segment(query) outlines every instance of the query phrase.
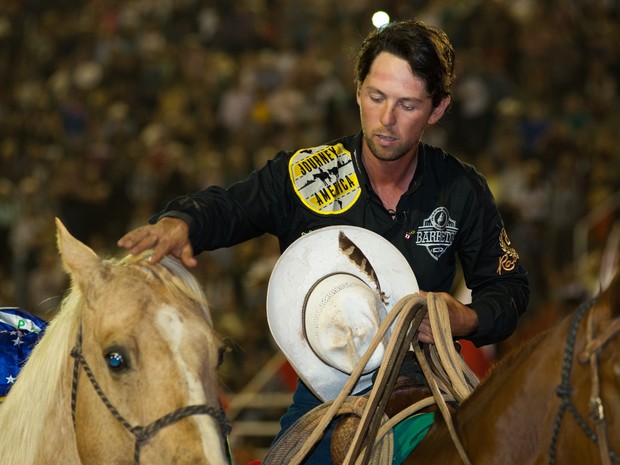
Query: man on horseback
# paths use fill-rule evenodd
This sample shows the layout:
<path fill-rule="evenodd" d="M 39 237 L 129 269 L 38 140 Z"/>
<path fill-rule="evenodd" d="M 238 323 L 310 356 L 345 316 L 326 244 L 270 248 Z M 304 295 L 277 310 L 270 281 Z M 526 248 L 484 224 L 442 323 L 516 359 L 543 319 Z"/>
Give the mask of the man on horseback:
<path fill-rule="evenodd" d="M 442 150 L 420 141 L 424 129 L 440 120 L 450 105 L 454 71 L 454 50 L 445 32 L 417 20 L 408 20 L 389 24 L 370 33 L 363 43 L 355 64 L 357 102 L 360 110 L 361 131 L 315 147 L 280 152 L 262 168 L 226 189 L 214 186 L 173 200 L 145 226 L 132 230 L 117 243 L 135 254 L 153 247 L 152 261 L 156 262 L 167 254 L 174 254 L 190 267 L 196 265 L 195 253 L 234 245 L 269 232 L 277 237 L 282 252 L 305 233 L 334 225 L 354 225 L 373 231 L 388 240 L 402 253 L 415 275 L 420 289 L 438 294 L 447 302 L 451 330 L 454 337 L 468 339 L 478 346 L 499 342 L 512 334 L 529 301 L 528 277 L 504 229 L 504 224 L 485 179 L 474 168 Z M 328 399 L 318 397 L 309 386 L 300 380 L 291 406 L 281 421 L 283 431 L 310 410 Z M 472 291 L 472 302 L 466 305 L 449 294 L 459 261 L 466 284 Z M 310 464 L 330 464 L 328 435 L 304 463 Z M 419 326 L 421 342 L 432 343 L 436 339 L 426 318 Z M 334 173 L 328 185 L 315 179 L 320 172 Z"/>

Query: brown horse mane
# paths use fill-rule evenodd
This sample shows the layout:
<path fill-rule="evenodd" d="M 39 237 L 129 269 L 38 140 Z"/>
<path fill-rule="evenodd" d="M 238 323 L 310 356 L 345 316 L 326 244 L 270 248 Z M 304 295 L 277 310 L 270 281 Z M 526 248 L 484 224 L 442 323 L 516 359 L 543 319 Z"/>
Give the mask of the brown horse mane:
<path fill-rule="evenodd" d="M 492 365 L 488 374 L 481 382 L 480 386 L 486 383 L 489 378 L 494 378 L 501 377 L 504 372 L 507 377 L 510 373 L 510 369 L 513 369 L 519 361 L 528 357 L 532 352 L 536 350 L 542 341 L 558 326 L 561 321 L 572 317 L 576 310 L 575 308 L 569 313 L 564 315 L 550 327 L 522 341 Z M 601 291 L 597 299 L 598 306 L 605 306 L 611 311 L 610 315 L 611 319 L 620 318 L 620 272 L 614 278 L 606 289 Z M 473 398 L 475 402 L 475 395 L 479 390 L 477 388 L 467 401 Z M 584 306 L 587 302 L 580 304 Z"/>
<path fill-rule="evenodd" d="M 487 398 L 491 395 L 487 392 L 480 395 L 480 388 L 487 385 L 492 384 L 499 390 L 504 384 L 507 378 L 512 375 L 513 370 L 518 364 L 527 359 L 533 352 L 537 350 L 540 344 L 552 329 L 550 328 L 537 334 L 515 346 L 505 355 L 493 364 L 485 377 L 481 380 L 480 384 L 474 391 L 465 401 L 463 405 L 466 403 L 478 403 L 480 400 L 476 398 L 483 394 Z"/>
<path fill-rule="evenodd" d="M 554 316 L 553 320 L 546 321 L 541 324 L 545 328 L 535 333 L 527 332 L 530 336 L 520 340 L 504 355 L 494 363 L 489 374 L 496 369 L 500 369 L 505 364 L 512 364 L 514 358 L 519 357 L 520 353 L 524 352 L 528 353 L 537 346 L 541 339 L 544 339 L 561 321 L 572 317 L 579 307 L 588 303 L 588 299 L 568 311 Z M 604 306 L 610 309 L 610 319 L 620 318 L 620 273 L 617 273 L 606 289 L 600 289 L 597 298 L 597 306 Z M 532 321 L 537 322 L 538 320 L 535 315 Z"/>
<path fill-rule="evenodd" d="M 21 465 L 34 465 L 37 446 L 42 441 L 49 441 L 48 433 L 50 426 L 65 435 L 75 435 L 69 410 L 62 410 L 62 415 L 57 415 L 63 401 L 69 397 L 72 363 L 70 352 L 75 343 L 84 301 L 82 290 L 73 282 L 61 303 L 58 312 L 48 326 L 44 335 L 34 349 L 27 363 L 21 371 L 14 385 L 0 408 L 0 423 L 3 427 L 0 437 L 0 450 L 2 455 Z M 102 261 L 103 268 L 133 269 L 138 270 L 148 279 L 155 280 L 166 288 L 174 297 L 183 297 L 196 303 L 204 313 L 207 321 L 212 324 L 211 318 L 204 293 L 189 271 L 176 259 L 165 257 L 157 265 L 149 264 L 147 253 L 136 256 L 128 255 L 122 259 L 107 259 Z"/>

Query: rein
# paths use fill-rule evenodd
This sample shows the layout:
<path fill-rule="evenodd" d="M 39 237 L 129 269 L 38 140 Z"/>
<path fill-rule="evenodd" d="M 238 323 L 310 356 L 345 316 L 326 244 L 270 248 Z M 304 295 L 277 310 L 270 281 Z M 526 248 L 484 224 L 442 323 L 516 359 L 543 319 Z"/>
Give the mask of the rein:
<path fill-rule="evenodd" d="M 400 299 L 384 319 L 374 338 L 339 394 L 334 400 L 324 403 L 307 413 L 289 428 L 270 449 L 262 465 L 300 465 L 323 435 L 328 425 L 337 415 L 356 412 L 361 419 L 342 465 L 365 465 L 369 463 L 377 465 L 392 465 L 393 445 L 392 428 L 401 420 L 423 408 L 432 404 L 438 404 L 456 448 L 464 464 L 470 464 L 445 402 L 458 400 L 451 395 L 441 393 L 435 381 L 433 396 L 415 403 L 390 419 L 383 414 L 405 355 L 411 345 L 418 346 L 417 337 L 418 327 L 428 310 L 432 325 L 439 324 L 435 319 L 441 319 L 447 308 L 444 300 L 429 293 L 426 299 L 415 293 Z M 394 322 L 395 325 L 369 398 L 350 395 L 370 357 Z M 462 359 L 458 357 L 453 363 L 454 371 L 462 371 L 456 380 L 448 373 L 447 378 L 454 384 L 465 383 L 457 390 L 463 394 L 467 389 L 466 383 L 472 391 L 477 379 Z M 431 369 L 425 362 L 424 356 L 416 352 L 425 375 L 433 377 Z M 450 331 L 449 324 L 444 330 Z M 446 387 L 442 381 L 441 388 Z"/>
<path fill-rule="evenodd" d="M 603 333 L 603 337 L 593 338 L 594 327 L 592 312 L 589 316 L 587 328 L 587 342 L 586 349 L 579 356 L 580 363 L 590 363 L 592 375 L 592 390 L 590 400 L 591 416 L 596 425 L 597 432 L 593 431 L 571 400 L 572 388 L 570 380 L 574 350 L 579 325 L 584 316 L 596 304 L 596 298 L 581 305 L 575 313 L 568 332 L 564 350 L 561 382 L 556 389 L 556 393 L 561 400 L 561 404 L 557 414 L 553 428 L 549 453 L 549 465 L 555 465 L 555 455 L 560 428 L 564 415 L 568 411 L 585 434 L 593 443 L 598 445 L 603 465 L 610 465 L 612 461 L 620 464 L 620 456 L 609 448 L 604 410 L 600 388 L 600 379 L 598 365 L 598 355 L 607 342 L 620 331 L 620 325 L 617 320 Z"/>
<path fill-rule="evenodd" d="M 77 392 L 80 364 L 99 397 L 110 412 L 135 439 L 134 458 L 134 464 L 139 465 L 141 447 L 145 443 L 162 429 L 184 418 L 194 415 L 206 414 L 214 418 L 218 424 L 222 435 L 225 439 L 231 431 L 231 426 L 224 413 L 221 404 L 219 411 L 205 404 L 185 406 L 165 415 L 145 426 L 131 425 L 113 405 L 105 394 L 96 379 L 82 352 L 82 327 L 80 327 L 76 343 L 70 354 L 74 359 L 74 363 L 71 396 L 71 406 L 74 428 L 76 421 L 76 412 Z"/>

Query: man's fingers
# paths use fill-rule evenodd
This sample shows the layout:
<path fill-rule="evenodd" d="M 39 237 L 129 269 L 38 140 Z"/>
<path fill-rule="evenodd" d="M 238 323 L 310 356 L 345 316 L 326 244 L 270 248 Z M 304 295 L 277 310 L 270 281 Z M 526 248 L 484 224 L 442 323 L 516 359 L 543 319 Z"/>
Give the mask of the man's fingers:
<path fill-rule="evenodd" d="M 190 267 L 194 267 L 197 265 L 197 261 L 193 255 L 193 250 L 189 242 L 180 248 L 168 240 L 161 238 L 155 247 L 149 260 L 150 263 L 155 264 L 159 262 L 163 257 L 169 254 L 173 255 L 180 259 L 185 266 Z"/>
<path fill-rule="evenodd" d="M 430 334 L 422 332 L 419 332 L 418 336 L 418 340 L 421 342 L 430 344 L 434 344 L 435 342 L 433 336 Z"/>
<path fill-rule="evenodd" d="M 167 250 L 159 244 L 154 248 L 149 260 L 150 263 L 155 264 L 159 262 L 167 253 Z"/>
<path fill-rule="evenodd" d="M 128 248 L 129 252 L 133 255 L 138 255 L 146 250 L 150 249 L 158 245 L 159 239 L 155 236 L 150 234 L 146 234 L 135 240 L 130 248 Z"/>
<path fill-rule="evenodd" d="M 187 225 L 180 220 L 165 218 L 156 224 L 140 227 L 126 234 L 117 242 L 119 246 L 125 248 L 133 255 L 137 255 L 149 249 L 153 249 L 149 261 L 154 264 L 159 262 L 166 255 L 171 254 L 177 257 L 188 267 L 193 267 L 197 265 L 197 261 L 193 255 L 193 250 L 187 236 Z"/>
<path fill-rule="evenodd" d="M 153 247 L 153 251 L 149 261 L 154 264 L 159 262 L 162 258 L 168 254 L 173 254 L 180 258 L 180 253 L 175 252 L 177 245 L 173 239 L 165 235 L 161 236 L 152 235 L 152 241 L 149 247 Z"/>
<path fill-rule="evenodd" d="M 134 249 L 138 253 L 151 247 L 157 240 L 157 238 L 151 235 L 150 232 L 149 227 L 141 227 L 124 235 L 117 243 L 119 246 L 131 251 L 134 255 Z"/>
<path fill-rule="evenodd" d="M 194 267 L 197 265 L 197 261 L 194 256 L 192 247 L 189 244 L 184 247 L 183 248 L 181 252 L 181 260 L 186 266 L 190 267 Z"/>
<path fill-rule="evenodd" d="M 140 235 L 138 230 L 126 234 L 117 241 L 117 245 L 128 250 L 132 248 L 136 243 L 139 239 Z"/>
<path fill-rule="evenodd" d="M 423 319 L 418 328 L 419 333 L 418 336 L 418 340 L 425 343 L 429 343 L 434 344 L 434 339 L 432 333 L 431 327 L 428 318 Z"/>

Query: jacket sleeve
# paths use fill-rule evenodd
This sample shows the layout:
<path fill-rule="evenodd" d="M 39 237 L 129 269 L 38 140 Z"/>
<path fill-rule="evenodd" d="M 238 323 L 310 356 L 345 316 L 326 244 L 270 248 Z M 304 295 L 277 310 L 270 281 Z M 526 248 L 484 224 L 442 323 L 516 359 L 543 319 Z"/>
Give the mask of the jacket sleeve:
<path fill-rule="evenodd" d="M 480 346 L 498 342 L 507 338 L 516 330 L 519 318 L 526 310 L 530 292 L 527 272 L 520 262 L 518 254 L 509 238 L 499 211 L 484 178 L 478 176 L 478 194 L 469 211 L 474 212 L 469 219 L 470 223 L 465 236 L 462 240 L 459 249 L 459 256 L 467 286 L 472 290 L 472 302 L 468 305 L 477 312 L 479 323 L 477 331 L 466 338 L 472 341 L 476 346 Z"/>
<path fill-rule="evenodd" d="M 151 218 L 149 222 L 154 223 L 164 217 L 175 217 L 186 221 L 190 228 L 190 239 L 195 253 L 234 245 L 259 236 L 265 233 L 275 233 L 289 208 L 291 198 L 286 193 L 285 183 L 288 177 L 287 155 L 283 151 L 261 169 L 253 172 L 245 179 L 225 188 L 213 186 L 198 192 L 176 198 L 169 202 L 163 210 Z"/>

